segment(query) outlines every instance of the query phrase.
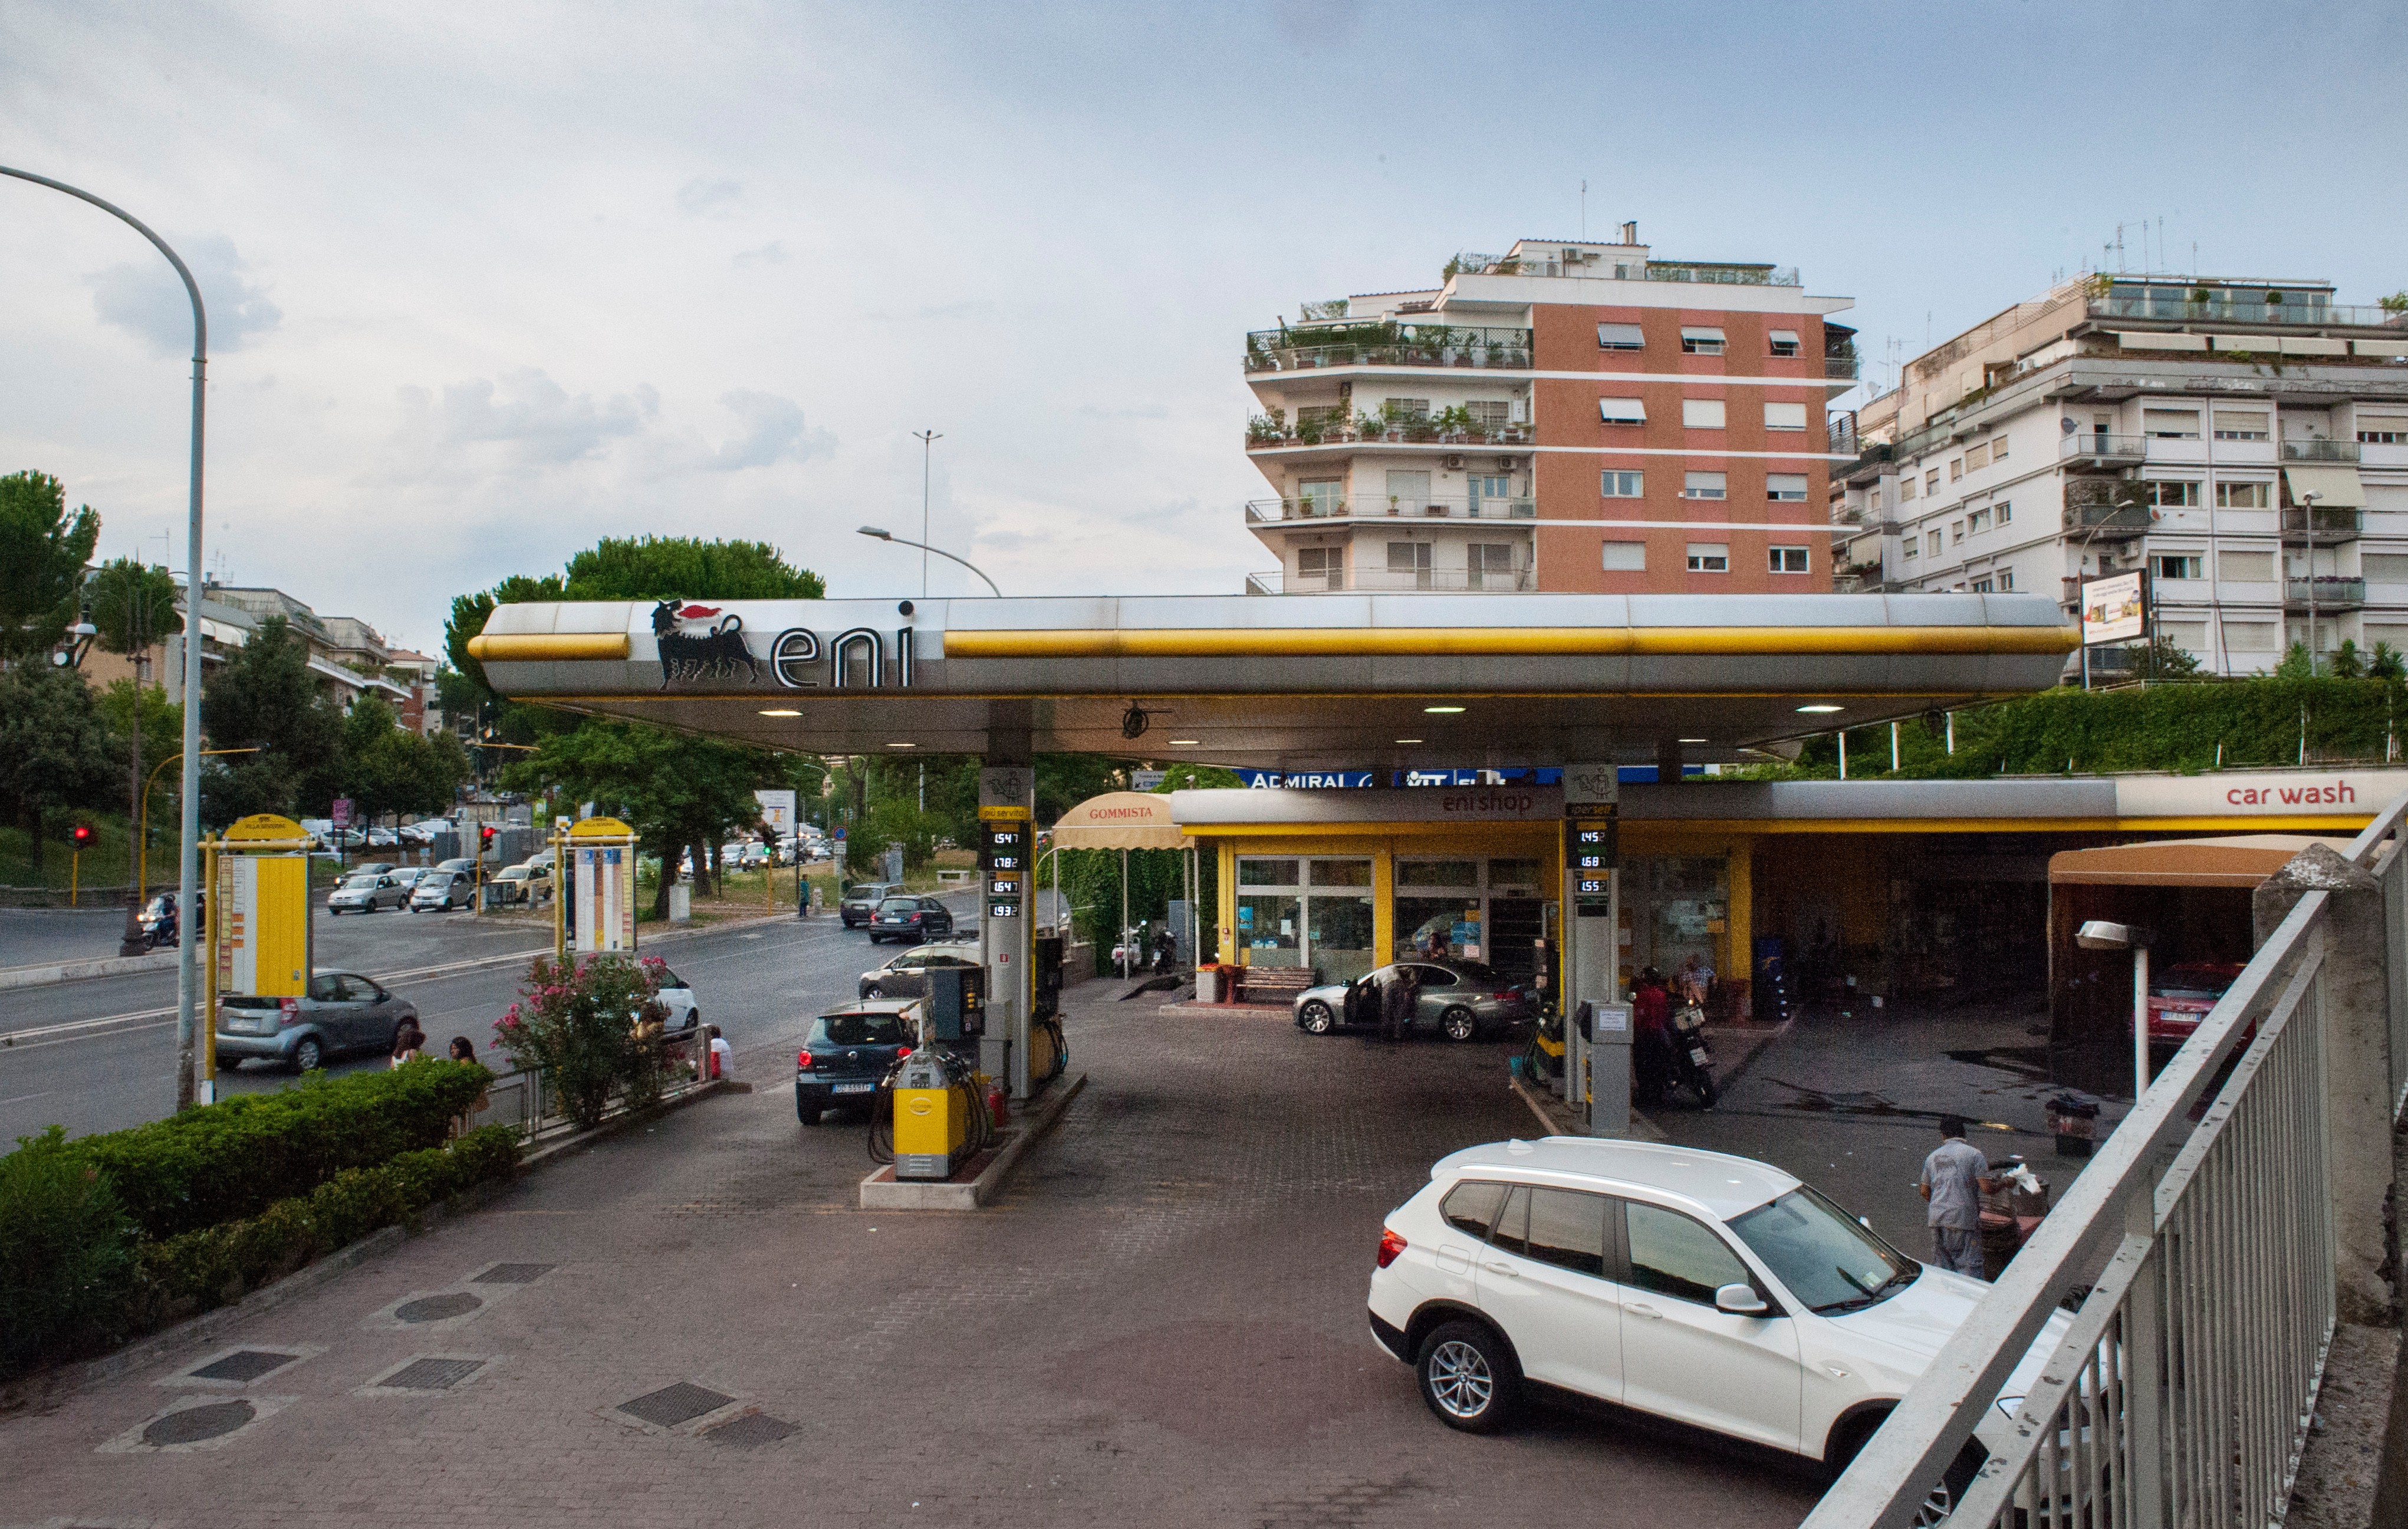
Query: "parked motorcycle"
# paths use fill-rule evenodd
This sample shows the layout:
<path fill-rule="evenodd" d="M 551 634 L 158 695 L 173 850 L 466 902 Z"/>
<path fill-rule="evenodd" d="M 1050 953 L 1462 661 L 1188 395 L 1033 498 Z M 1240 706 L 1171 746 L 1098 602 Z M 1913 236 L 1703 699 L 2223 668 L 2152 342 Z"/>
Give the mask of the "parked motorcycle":
<path fill-rule="evenodd" d="M 1684 1005 L 1673 1011 L 1670 1019 L 1674 1081 L 1696 1092 L 1703 1107 L 1711 1108 L 1715 1104 L 1718 1093 L 1712 1075 L 1712 1054 L 1704 1033 L 1705 1022 L 1702 1008 L 1695 1005 Z"/>

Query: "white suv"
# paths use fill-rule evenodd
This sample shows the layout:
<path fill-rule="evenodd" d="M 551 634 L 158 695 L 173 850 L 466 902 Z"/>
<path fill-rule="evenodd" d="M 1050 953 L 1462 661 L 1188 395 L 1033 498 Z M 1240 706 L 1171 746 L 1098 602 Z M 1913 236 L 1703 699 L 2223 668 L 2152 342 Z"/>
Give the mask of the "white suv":
<path fill-rule="evenodd" d="M 1980 1281 L 1916 1264 L 1791 1175 L 1752 1160 L 1665 1145 L 1579 1136 L 1473 1147 L 1440 1161 L 1425 1187 L 1387 1217 L 1369 1289 L 1369 1325 L 1384 1349 L 1416 1367 L 1425 1401 L 1450 1426 L 1479 1433 L 1500 1427 L 1533 1384 L 1605 1400 L 1843 1466 L 1989 1288 Z M 2052 1317 L 1918 1521 L 1938 1522 L 1985 1456 L 1978 1441 L 2006 1436 L 2013 1410 L 2071 1322 L 2062 1310 Z"/>

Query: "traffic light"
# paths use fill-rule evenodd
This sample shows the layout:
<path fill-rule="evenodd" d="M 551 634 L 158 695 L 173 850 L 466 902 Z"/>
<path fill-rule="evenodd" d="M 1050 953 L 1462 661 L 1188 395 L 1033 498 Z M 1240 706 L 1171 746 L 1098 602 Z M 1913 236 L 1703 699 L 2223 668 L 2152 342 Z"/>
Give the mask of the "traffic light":
<path fill-rule="evenodd" d="M 480 854 L 491 852 L 497 830 L 491 823 L 480 826 Z"/>
<path fill-rule="evenodd" d="M 69 831 L 69 840 L 72 848 L 79 851 L 91 847 L 94 837 L 94 830 L 88 824 L 76 824 Z"/>

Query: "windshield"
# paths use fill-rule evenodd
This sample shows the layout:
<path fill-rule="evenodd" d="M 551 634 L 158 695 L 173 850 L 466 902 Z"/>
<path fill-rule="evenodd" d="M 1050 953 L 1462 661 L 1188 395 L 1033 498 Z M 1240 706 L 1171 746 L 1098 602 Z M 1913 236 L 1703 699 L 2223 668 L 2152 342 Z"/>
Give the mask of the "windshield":
<path fill-rule="evenodd" d="M 378 884 L 379 876 L 373 873 L 354 874 L 342 883 L 346 888 L 356 889 L 372 889 Z"/>
<path fill-rule="evenodd" d="M 919 911 L 920 906 L 917 899 L 905 897 L 887 898 L 882 905 L 881 913 L 908 913 Z"/>
<path fill-rule="evenodd" d="M 822 1017 L 814 1022 L 810 1043 L 845 1046 L 905 1044 L 908 1038 L 898 1016 L 888 1013 L 847 1013 Z"/>
<path fill-rule="evenodd" d="M 1913 1281 L 1921 1266 L 1892 1249 L 1814 1190 L 1803 1187 L 1729 1221 L 1729 1227 L 1791 1292 L 1816 1312 L 1844 1311 L 1871 1305 Z"/>

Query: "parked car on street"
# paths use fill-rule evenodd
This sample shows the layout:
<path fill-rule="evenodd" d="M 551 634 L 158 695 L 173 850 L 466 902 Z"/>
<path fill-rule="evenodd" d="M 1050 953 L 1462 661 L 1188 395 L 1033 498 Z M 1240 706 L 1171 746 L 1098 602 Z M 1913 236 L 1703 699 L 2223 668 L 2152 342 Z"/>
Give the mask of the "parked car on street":
<path fill-rule="evenodd" d="M 700 1022 L 698 1007 L 690 986 L 674 972 L 664 968 L 662 975 L 662 985 L 656 996 L 666 1011 L 663 1022 L 664 1034 L 676 1035 L 693 1030 Z"/>
<path fill-rule="evenodd" d="M 472 857 L 457 857 L 437 862 L 434 868 L 440 870 L 449 870 L 473 874 L 478 862 Z"/>
<path fill-rule="evenodd" d="M 400 842 L 399 836 L 394 830 L 381 827 L 373 827 L 366 831 L 366 841 L 370 848 L 391 849 L 398 847 Z"/>
<path fill-rule="evenodd" d="M 1308 988 L 1294 1000 L 1295 1022 L 1309 1034 L 1325 1035 L 1342 1027 L 1375 1027 L 1382 1023 L 1382 986 L 1400 966 L 1409 967 L 1420 983 L 1410 1025 L 1417 1029 L 1434 1029 L 1451 1040 L 1464 1041 L 1528 1017 L 1531 1011 L 1526 993 L 1483 963 L 1450 958 L 1418 960 L 1378 968 L 1354 981 Z"/>
<path fill-rule="evenodd" d="M 1666 1144 L 1572 1136 L 1472 1147 L 1439 1161 L 1427 1184 L 1386 1217 L 1370 1281 L 1369 1323 L 1380 1344 L 1416 1370 L 1425 1402 L 1446 1425 L 1479 1434 L 1504 1427 L 1526 1401 L 1551 1392 L 1597 1398 L 1817 1460 L 1831 1470 L 1846 1465 L 1989 1290 L 1984 1282 L 1914 1262 L 1794 1176 L 1754 1160 Z M 2073 1321 L 2062 1310 L 2052 1315 L 1925 1505 L 1918 1524 L 1944 1520 L 1992 1446 L 2002 1451 L 2014 1427 L 2014 1412 Z"/>
<path fill-rule="evenodd" d="M 878 882 L 853 883 L 845 890 L 839 902 L 839 912 L 843 926 L 849 929 L 875 922 L 880 905 L 891 894 L 901 891 L 899 884 Z"/>
<path fill-rule="evenodd" d="M 487 880 L 487 885 L 494 889 L 493 897 L 503 905 L 533 905 L 545 901 L 551 895 L 551 883 L 548 869 L 523 864 L 507 867 Z"/>
<path fill-rule="evenodd" d="M 471 906 L 474 891 L 472 877 L 465 870 L 447 870 L 437 865 L 423 872 L 412 889 L 409 905 L 412 911 L 446 910 Z"/>
<path fill-rule="evenodd" d="M 304 1072 L 316 1069 L 333 1057 L 354 1051 L 389 1051 L 404 1020 L 416 1021 L 416 1008 L 366 977 L 340 971 L 315 974 L 306 997 L 232 995 L 221 997 L 215 1050 L 221 1068 L 255 1059 L 279 1063 Z"/>
<path fill-rule="evenodd" d="M 2149 1039 L 2153 1045 L 2178 1046 L 2186 1042 L 2244 968 L 2240 963 L 2194 962 L 2174 964 L 2152 975 L 2147 1007 Z"/>
<path fill-rule="evenodd" d="M 331 914 L 338 915 L 345 912 L 372 913 L 385 907 L 400 908 L 407 903 L 409 892 L 392 872 L 358 871 L 345 878 L 328 895 L 326 905 Z"/>
<path fill-rule="evenodd" d="M 877 1086 L 899 1057 L 909 1055 L 916 1032 L 905 1014 L 916 1006 L 912 1000 L 883 1000 L 839 1007 L 817 1018 L 796 1060 L 796 1102 L 799 1121 L 806 1125 L 816 1124 L 824 1110 L 856 1107 L 866 1113 L 873 1103 Z"/>
<path fill-rule="evenodd" d="M 952 913 L 937 898 L 912 895 L 887 896 L 880 905 L 869 931 L 873 945 L 891 937 L 917 941 L 952 937 L 955 929 Z"/>
<path fill-rule="evenodd" d="M 956 943 L 922 944 L 890 958 L 886 963 L 861 975 L 858 991 L 861 999 L 914 998 L 926 995 L 926 971 L 936 967 L 976 967 L 983 965 L 981 946 L 974 940 Z"/>

